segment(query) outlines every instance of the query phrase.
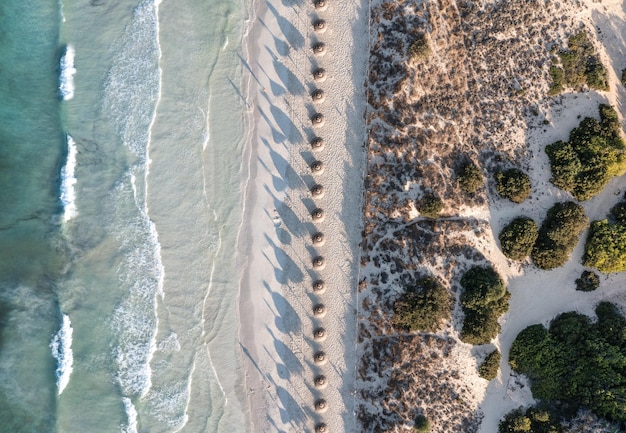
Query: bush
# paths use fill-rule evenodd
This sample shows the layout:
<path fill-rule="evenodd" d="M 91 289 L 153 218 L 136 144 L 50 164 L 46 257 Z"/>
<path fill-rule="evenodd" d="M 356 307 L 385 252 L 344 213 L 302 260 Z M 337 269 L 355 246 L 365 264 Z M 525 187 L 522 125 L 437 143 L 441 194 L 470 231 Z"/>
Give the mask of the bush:
<path fill-rule="evenodd" d="M 497 375 L 501 358 L 500 352 L 497 349 L 487 355 L 487 356 L 479 368 L 479 376 L 487 380 L 493 380 Z"/>
<path fill-rule="evenodd" d="M 419 415 L 415 418 L 414 431 L 417 432 L 422 433 L 426 433 L 430 431 L 430 423 L 428 419 L 423 415 Z"/>
<path fill-rule="evenodd" d="M 612 224 L 605 220 L 592 222 L 587 238 L 583 260 L 583 264 L 589 267 L 593 267 L 605 273 L 620 272 L 626 270 L 626 225 L 621 223 Z"/>
<path fill-rule="evenodd" d="M 550 86 L 549 91 L 549 95 L 553 96 L 560 93 L 564 90 L 563 81 L 564 83 L 564 72 L 562 68 L 552 65 L 549 70 L 549 74 L 552 80 L 552 84 Z"/>
<path fill-rule="evenodd" d="M 552 81 L 549 92 L 550 96 L 562 92 L 565 86 L 573 88 L 578 88 L 585 84 L 594 89 L 606 91 L 609 90 L 608 79 L 608 72 L 596 55 L 593 45 L 585 32 L 581 32 L 570 37 L 568 43 L 568 48 L 559 51 L 558 56 L 562 69 L 556 65 L 552 65 L 549 71 Z"/>
<path fill-rule="evenodd" d="M 599 287 L 600 283 L 598 275 L 596 273 L 589 271 L 583 271 L 580 278 L 576 279 L 576 290 L 580 291 L 584 291 L 586 292 L 595 290 Z"/>
<path fill-rule="evenodd" d="M 497 321 L 499 316 L 508 311 L 508 302 L 510 295 L 500 277 L 492 267 L 480 267 L 476 266 L 469 269 L 462 277 L 460 283 L 464 290 L 460 298 L 463 310 L 465 314 L 461 334 L 462 341 L 471 344 L 487 344 L 500 333 L 500 326 Z"/>
<path fill-rule="evenodd" d="M 409 56 L 412 60 L 417 59 L 424 59 L 428 58 L 431 52 L 430 45 L 429 47 L 428 39 L 426 34 L 421 34 L 409 45 L 408 52 Z"/>
<path fill-rule="evenodd" d="M 408 330 L 417 331 L 436 332 L 440 327 L 442 322 L 450 319 L 450 315 L 452 303 L 451 297 L 447 290 L 435 279 L 431 277 L 422 277 L 414 285 L 407 288 L 404 294 L 399 297 L 394 304 L 394 314 L 392 320 L 394 326 Z"/>
<path fill-rule="evenodd" d="M 622 70 L 621 75 L 621 81 L 622 85 L 626 86 L 626 68 Z"/>
<path fill-rule="evenodd" d="M 560 433 L 562 430 L 559 420 L 552 416 L 549 411 L 536 407 L 532 407 L 524 411 L 518 409 L 513 411 L 506 415 L 499 425 L 499 433 L 522 433 L 526 432 L 545 433 Z"/>
<path fill-rule="evenodd" d="M 583 407 L 589 408 L 597 415 L 613 421 L 626 421 L 626 412 L 623 405 L 626 400 L 626 376 L 623 369 L 626 364 L 626 319 L 615 305 L 603 301 L 595 309 L 598 319 L 595 323 L 587 316 L 574 312 L 563 313 L 553 319 L 548 330 L 542 325 L 533 325 L 523 330 L 515 339 L 510 350 L 509 363 L 514 370 L 527 375 L 530 379 L 533 396 L 551 404 L 565 404 L 575 411 Z"/>
<path fill-rule="evenodd" d="M 482 172 L 478 166 L 472 162 L 465 163 L 457 175 L 457 179 L 460 186 L 462 190 L 468 193 L 474 193 L 484 184 L 484 180 Z"/>
<path fill-rule="evenodd" d="M 610 106 L 602 104 L 599 106 L 600 122 L 592 118 L 584 118 L 578 127 L 571 131 L 568 142 L 558 141 L 547 146 L 545 150 L 550 160 L 552 175 L 551 182 L 556 186 L 573 194 L 576 199 L 581 201 L 589 199 L 601 191 L 612 177 L 623 174 L 626 170 L 626 157 L 624 153 L 625 145 L 620 135 L 620 127 L 615 110 Z"/>
<path fill-rule="evenodd" d="M 418 209 L 421 215 L 428 218 L 435 219 L 438 217 L 444 206 L 442 200 L 438 197 L 432 193 L 426 193 L 418 203 Z"/>
<path fill-rule="evenodd" d="M 611 209 L 611 215 L 613 219 L 617 222 L 621 224 L 626 224 L 626 202 L 623 201 L 618 203 Z"/>
<path fill-rule="evenodd" d="M 518 169 L 513 168 L 505 171 L 500 171 L 495 174 L 496 185 L 496 189 L 499 195 L 515 203 L 521 203 L 530 195 L 531 189 L 531 184 L 528 175 Z"/>
<path fill-rule="evenodd" d="M 577 244 L 579 236 L 587 228 L 588 220 L 583 207 L 573 202 L 567 202 L 563 203 L 556 203 L 553 207 L 548 210 L 546 218 L 542 224 L 536 241 L 531 254 L 534 262 L 537 267 L 547 270 L 562 266 L 569 258 L 571 253 Z"/>
<path fill-rule="evenodd" d="M 531 219 L 527 217 L 518 217 L 505 226 L 499 234 L 499 238 L 502 251 L 505 256 L 512 260 L 523 260 L 529 256 L 536 241 L 538 236 L 538 228 L 536 223 Z"/>

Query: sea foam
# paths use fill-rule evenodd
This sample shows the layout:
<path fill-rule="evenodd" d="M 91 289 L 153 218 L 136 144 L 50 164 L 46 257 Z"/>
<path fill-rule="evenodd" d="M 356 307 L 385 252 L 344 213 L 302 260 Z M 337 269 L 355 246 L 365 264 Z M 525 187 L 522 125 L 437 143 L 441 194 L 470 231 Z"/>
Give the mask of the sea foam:
<path fill-rule="evenodd" d="M 63 100 L 69 100 L 73 98 L 74 94 L 74 87 L 73 76 L 76 72 L 74 65 L 75 51 L 72 45 L 68 44 L 63 55 L 60 60 L 59 92 Z"/>
<path fill-rule="evenodd" d="M 58 333 L 54 335 L 50 344 L 53 356 L 57 361 L 57 367 L 56 371 L 58 395 L 61 395 L 68 384 L 73 370 L 73 353 L 71 348 L 73 331 L 70 319 L 68 315 L 64 313 L 62 325 Z"/>
<path fill-rule="evenodd" d="M 66 136 L 67 146 L 67 157 L 66 162 L 61 171 L 61 179 L 60 200 L 63 207 L 64 219 L 65 223 L 77 215 L 77 209 L 75 201 L 76 197 L 74 187 L 77 181 L 75 174 L 77 149 L 76 148 L 76 144 L 69 134 Z"/>
<path fill-rule="evenodd" d="M 127 416 L 128 424 L 121 427 L 121 433 L 137 433 L 137 412 L 135 407 L 130 399 L 131 398 L 123 397 L 122 399 L 125 409 L 126 414 Z"/>

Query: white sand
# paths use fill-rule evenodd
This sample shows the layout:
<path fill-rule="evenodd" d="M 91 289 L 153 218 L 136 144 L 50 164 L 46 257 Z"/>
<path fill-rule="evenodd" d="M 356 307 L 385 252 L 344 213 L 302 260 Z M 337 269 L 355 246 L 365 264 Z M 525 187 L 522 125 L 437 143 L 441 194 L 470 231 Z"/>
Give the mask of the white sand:
<path fill-rule="evenodd" d="M 244 61 L 249 77 L 248 100 L 252 135 L 247 147 L 249 162 L 249 179 L 246 192 L 244 225 L 238 242 L 243 272 L 240 303 L 241 345 L 246 372 L 246 385 L 251 407 L 251 431 L 312 431 L 317 422 L 325 422 L 333 433 L 358 431 L 354 415 L 356 285 L 358 268 L 364 153 L 362 147 L 365 140 L 363 86 L 367 54 L 367 14 L 356 2 L 333 1 L 319 16 L 327 21 L 328 31 L 314 36 L 311 22 L 317 14 L 310 1 L 262 0 L 257 5 Z M 309 94 L 315 87 L 311 74 L 315 62 L 326 69 L 329 78 L 318 86 L 326 92 L 325 102 L 314 105 L 326 118 L 325 124 L 314 131 L 326 140 L 326 149 L 314 155 L 324 163 L 324 172 L 313 177 L 308 166 L 314 159 L 308 142 L 314 135 L 309 118 L 315 110 Z M 316 38 L 327 43 L 328 51 L 323 57 L 313 58 L 311 47 Z M 316 296 L 311 290 L 312 280 L 323 278 L 329 287 L 325 293 Z M 315 374 L 325 374 L 330 384 L 325 390 L 316 390 L 312 383 Z M 309 213 L 317 205 L 325 210 L 325 221 L 313 225 Z M 319 229 L 327 237 L 324 246 L 313 248 L 310 236 Z M 323 367 L 313 364 L 313 353 L 321 348 L 327 353 L 328 361 Z M 309 189 L 317 181 L 325 187 L 325 196 L 313 201 Z M 321 271 L 312 271 L 311 258 L 318 254 L 325 256 L 326 266 Z M 314 342 L 313 328 L 324 326 L 329 337 L 323 342 Z M 326 305 L 327 314 L 322 318 L 313 318 L 312 308 L 318 301 Z M 314 401 L 324 397 L 329 409 L 323 414 L 314 413 Z"/>

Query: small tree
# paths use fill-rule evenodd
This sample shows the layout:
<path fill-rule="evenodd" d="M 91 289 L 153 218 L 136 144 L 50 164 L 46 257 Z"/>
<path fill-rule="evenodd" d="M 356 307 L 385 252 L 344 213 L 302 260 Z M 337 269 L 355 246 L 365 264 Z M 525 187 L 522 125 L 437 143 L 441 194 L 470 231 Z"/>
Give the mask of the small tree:
<path fill-rule="evenodd" d="M 621 81 L 622 85 L 626 86 L 626 68 L 622 70 L 621 75 Z"/>
<path fill-rule="evenodd" d="M 420 414 L 415 419 L 414 430 L 415 432 L 424 433 L 428 433 L 430 430 L 430 423 L 429 421 L 424 415 Z"/>
<path fill-rule="evenodd" d="M 493 380 L 497 375 L 501 358 L 500 352 L 497 349 L 487 355 L 487 356 L 479 368 L 479 376 L 487 380 Z"/>
<path fill-rule="evenodd" d="M 462 190 L 468 193 L 474 193 L 484 184 L 484 180 L 482 172 L 476 164 L 472 162 L 468 162 L 462 166 L 457 175 L 457 180 Z"/>
<path fill-rule="evenodd" d="M 418 209 L 421 214 L 425 217 L 435 219 L 439 216 L 440 213 L 443 209 L 443 201 L 438 197 L 432 193 L 426 193 L 418 203 Z"/>
<path fill-rule="evenodd" d="M 429 57 L 431 50 L 428 41 L 427 34 L 423 33 L 418 35 L 416 39 L 409 45 L 408 50 L 409 57 L 413 60 L 420 59 L 425 59 Z"/>
<path fill-rule="evenodd" d="M 515 203 L 521 203 L 530 195 L 531 189 L 531 183 L 527 174 L 516 168 L 513 168 L 495 173 L 496 189 L 499 195 Z"/>
<path fill-rule="evenodd" d="M 504 227 L 500 233 L 499 238 L 503 254 L 511 260 L 523 260 L 529 256 L 536 241 L 538 236 L 538 226 L 533 220 L 527 217 L 518 217 Z"/>
<path fill-rule="evenodd" d="M 600 283 L 599 277 L 596 273 L 589 271 L 583 271 L 580 278 L 576 279 L 575 284 L 576 282 L 576 290 L 580 291 L 584 291 L 586 292 L 595 290 L 599 287 Z"/>
<path fill-rule="evenodd" d="M 408 287 L 405 292 L 394 302 L 394 314 L 392 320 L 394 326 L 408 330 L 417 331 L 436 332 L 440 327 L 442 322 L 450 318 L 452 302 L 451 296 L 445 288 L 435 279 L 431 277 L 422 277 L 413 285 Z"/>

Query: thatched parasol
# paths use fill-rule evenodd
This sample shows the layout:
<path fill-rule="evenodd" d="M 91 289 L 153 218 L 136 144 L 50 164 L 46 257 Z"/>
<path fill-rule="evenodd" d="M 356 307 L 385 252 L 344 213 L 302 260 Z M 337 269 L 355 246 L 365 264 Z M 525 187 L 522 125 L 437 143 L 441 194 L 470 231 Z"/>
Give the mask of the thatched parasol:
<path fill-rule="evenodd" d="M 325 94 L 323 90 L 319 89 L 315 89 L 310 95 L 314 103 L 320 103 L 324 101 L 325 99 Z"/>
<path fill-rule="evenodd" d="M 312 45 L 312 47 L 313 53 L 318 56 L 322 56 L 326 53 L 327 49 L 326 43 L 322 42 L 317 42 Z"/>
<path fill-rule="evenodd" d="M 325 259 L 321 256 L 317 256 L 312 259 L 312 263 L 313 267 L 317 269 L 322 269 L 324 266 L 325 268 Z"/>
<path fill-rule="evenodd" d="M 314 0 L 313 3 L 314 6 L 316 10 L 321 11 L 323 11 L 327 9 L 328 5 L 328 1 L 326 0 Z"/>
<path fill-rule="evenodd" d="M 315 433 L 329 433 L 329 431 L 330 431 L 325 423 L 320 423 L 315 426 Z"/>
<path fill-rule="evenodd" d="M 320 294 L 325 292 L 326 288 L 325 282 L 322 280 L 317 280 L 313 282 L 312 287 L 312 288 L 314 292 Z"/>
<path fill-rule="evenodd" d="M 326 400 L 324 399 L 319 399 L 317 400 L 316 400 L 314 405 L 316 412 L 321 413 L 323 413 L 327 411 L 328 409 L 328 404 Z"/>
<path fill-rule="evenodd" d="M 311 121 L 314 127 L 315 126 L 323 126 L 325 122 L 325 118 L 323 114 L 319 113 L 316 113 L 311 116 Z"/>
<path fill-rule="evenodd" d="M 318 198 L 319 198 L 323 197 L 324 193 L 324 189 L 322 185 L 317 184 L 313 186 L 310 191 L 313 197 Z"/>
<path fill-rule="evenodd" d="M 313 22 L 313 29 L 318 33 L 324 33 L 327 29 L 326 21 L 322 19 L 318 19 Z"/>
<path fill-rule="evenodd" d="M 327 357 L 324 351 L 319 351 L 314 354 L 314 362 L 318 365 L 322 365 L 326 363 L 327 361 Z"/>
<path fill-rule="evenodd" d="M 323 341 L 326 339 L 327 335 L 326 330 L 322 327 L 315 329 L 313 333 L 313 336 L 316 341 Z"/>
<path fill-rule="evenodd" d="M 311 163 L 310 168 L 313 174 L 322 174 L 324 170 L 324 166 L 322 162 L 320 161 L 313 161 L 315 162 Z"/>
<path fill-rule="evenodd" d="M 324 211 L 320 208 L 316 208 L 311 212 L 311 216 L 313 221 L 320 222 L 324 220 L 325 215 Z"/>
<path fill-rule="evenodd" d="M 316 304 L 313 308 L 313 312 L 314 316 L 319 318 L 324 317 L 326 313 L 326 309 L 324 305 L 322 304 Z"/>
<path fill-rule="evenodd" d="M 321 389 L 325 388 L 328 384 L 327 379 L 324 375 L 319 375 L 314 378 L 314 384 L 316 388 Z"/>
<path fill-rule="evenodd" d="M 314 80 L 318 82 L 322 82 L 326 80 L 327 76 L 326 72 L 324 68 L 317 68 L 312 72 Z"/>
<path fill-rule="evenodd" d="M 311 140 L 310 144 L 313 151 L 320 151 L 324 149 L 325 145 L 325 140 L 320 137 L 316 137 Z"/>
<path fill-rule="evenodd" d="M 316 232 L 316 233 L 312 235 L 311 239 L 313 244 L 316 246 L 322 246 L 325 242 L 325 238 L 324 234 L 320 232 Z"/>

